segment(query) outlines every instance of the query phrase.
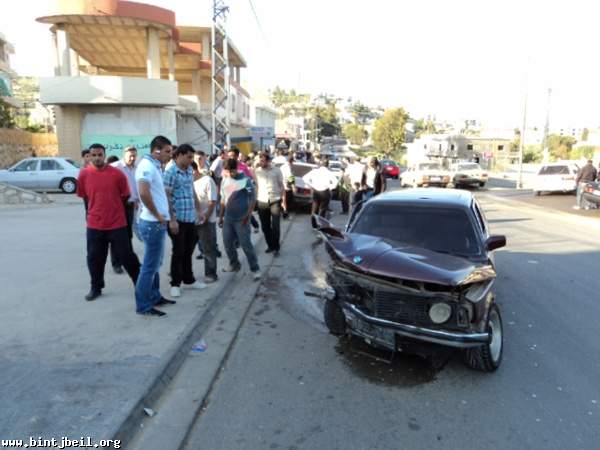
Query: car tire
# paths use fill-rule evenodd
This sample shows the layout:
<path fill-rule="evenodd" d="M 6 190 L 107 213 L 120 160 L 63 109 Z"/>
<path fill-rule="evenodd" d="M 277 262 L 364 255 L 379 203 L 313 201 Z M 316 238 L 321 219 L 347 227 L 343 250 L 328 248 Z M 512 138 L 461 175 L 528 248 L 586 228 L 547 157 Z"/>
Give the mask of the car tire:
<path fill-rule="evenodd" d="M 59 185 L 59 186 L 62 192 L 68 194 L 76 193 L 75 192 L 77 188 L 77 181 L 73 178 L 66 178 L 62 180 L 61 181 Z"/>
<path fill-rule="evenodd" d="M 485 187 L 486 183 L 484 182 L 479 182 L 479 187 L 481 188 Z"/>
<path fill-rule="evenodd" d="M 325 323 L 329 331 L 332 335 L 339 336 L 344 335 L 346 331 L 346 324 L 344 315 L 342 309 L 338 303 L 335 299 L 327 299 L 324 306 L 324 317 Z"/>
<path fill-rule="evenodd" d="M 498 306 L 494 303 L 490 308 L 488 315 L 488 319 L 486 329 L 490 332 L 492 337 L 490 342 L 482 346 L 468 349 L 464 353 L 464 358 L 466 365 L 473 369 L 485 372 L 493 372 L 498 369 L 501 363 L 503 354 L 503 331 L 501 314 Z"/>

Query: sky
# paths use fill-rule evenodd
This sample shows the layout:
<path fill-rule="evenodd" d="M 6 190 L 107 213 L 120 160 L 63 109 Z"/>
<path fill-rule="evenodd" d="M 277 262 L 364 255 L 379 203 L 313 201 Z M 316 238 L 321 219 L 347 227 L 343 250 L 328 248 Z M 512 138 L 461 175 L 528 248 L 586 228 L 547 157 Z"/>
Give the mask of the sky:
<path fill-rule="evenodd" d="M 241 76 L 251 94 L 278 86 L 314 94 L 329 93 L 361 101 L 372 106 L 403 107 L 415 118 L 432 115 L 445 120 L 477 119 L 492 127 L 520 128 L 526 91 L 528 100 L 527 124 L 542 127 L 545 120 L 548 88 L 552 89 L 550 116 L 552 128 L 600 127 L 599 48 L 600 34 L 596 31 L 600 5 L 593 1 L 477 0 L 368 0 L 228 0 L 230 11 L 228 25 L 233 41 L 248 61 L 248 67 Z M 20 75 L 50 76 L 54 72 L 49 27 L 34 20 L 45 11 L 48 0 L 19 0 L 0 15 L 0 30 L 14 45 L 13 66 Z M 148 3 L 174 10 L 180 25 L 209 25 L 213 0 L 144 0 Z M 251 3 L 256 11 L 258 23 L 252 12 Z"/>

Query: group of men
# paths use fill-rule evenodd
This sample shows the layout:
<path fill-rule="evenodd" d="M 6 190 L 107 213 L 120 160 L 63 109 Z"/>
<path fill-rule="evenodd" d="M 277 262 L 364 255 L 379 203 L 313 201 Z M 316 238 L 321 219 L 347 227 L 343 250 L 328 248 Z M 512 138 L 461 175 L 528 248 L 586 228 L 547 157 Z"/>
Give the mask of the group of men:
<path fill-rule="evenodd" d="M 87 239 L 87 261 L 91 279 L 91 289 L 85 297 L 89 302 L 99 297 L 105 287 L 104 272 L 109 246 L 120 266 L 124 268 L 135 286 L 136 312 L 143 315 L 164 316 L 165 312 L 157 308 L 176 304 L 175 300 L 164 298 L 160 291 L 159 271 L 162 263 L 166 236 L 170 237 L 172 244 L 170 272 L 171 282 L 170 296 L 176 298 L 182 296 L 182 289 L 202 289 L 218 280 L 217 269 L 217 225 L 222 229 L 223 244 L 229 261 L 223 272 L 237 272 L 242 268 L 236 247 L 241 247 L 245 254 L 254 280 L 259 280 L 261 276 L 257 255 L 250 236 L 250 224 L 254 219 L 253 212 L 257 209 L 267 245 L 266 252 L 278 257 L 280 249 L 280 218 L 283 211 L 287 211 L 284 179 L 280 170 L 272 165 L 269 152 L 260 153 L 256 167 L 250 167 L 241 161 L 239 149 L 224 150 L 209 166 L 206 154 L 186 144 L 175 146 L 164 136 L 157 136 L 151 141 L 149 154 L 138 159 L 136 148 L 130 147 L 124 151 L 123 159 L 110 165 L 106 163 L 106 150 L 102 144 L 93 144 L 82 154 L 85 167 L 81 170 L 77 185 L 77 194 L 84 199 L 86 207 Z M 194 250 L 198 242 L 202 250 L 204 265 L 204 279 L 199 280 L 194 277 L 192 259 Z M 132 240 L 134 226 L 144 245 L 144 256 L 141 264 L 133 249 Z"/>

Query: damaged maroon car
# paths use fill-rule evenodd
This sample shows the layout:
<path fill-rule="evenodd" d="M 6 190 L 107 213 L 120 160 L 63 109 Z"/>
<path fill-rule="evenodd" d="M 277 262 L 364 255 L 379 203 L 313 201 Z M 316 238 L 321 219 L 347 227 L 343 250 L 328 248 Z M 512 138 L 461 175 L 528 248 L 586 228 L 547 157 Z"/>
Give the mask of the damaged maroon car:
<path fill-rule="evenodd" d="M 344 232 L 321 217 L 313 215 L 313 224 L 326 239 L 326 247 L 332 261 L 327 280 L 331 288 L 326 300 L 324 311 L 326 325 L 333 335 L 356 335 L 371 345 L 420 355 L 437 365 L 458 349 L 463 352 L 465 362 L 472 368 L 489 372 L 496 370 L 501 363 L 503 350 L 503 332 L 501 315 L 492 291 L 496 273 L 491 252 L 506 245 L 506 237 L 489 235 L 487 223 L 476 200 L 469 192 L 438 189 L 413 189 L 386 193 L 369 200 L 350 220 Z"/>

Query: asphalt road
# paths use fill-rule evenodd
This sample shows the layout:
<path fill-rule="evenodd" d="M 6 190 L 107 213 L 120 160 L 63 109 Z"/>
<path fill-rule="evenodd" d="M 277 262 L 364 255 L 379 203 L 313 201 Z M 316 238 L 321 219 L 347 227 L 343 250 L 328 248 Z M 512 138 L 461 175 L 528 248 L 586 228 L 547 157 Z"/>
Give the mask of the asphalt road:
<path fill-rule="evenodd" d="M 437 372 L 418 357 L 400 355 L 391 364 L 372 357 L 386 357 L 361 345 L 328 334 L 322 321 L 322 301 L 304 294 L 322 288 L 328 258 L 309 226 L 308 216 L 297 216 L 283 248 L 280 263 L 269 272 L 210 396 L 207 407 L 199 417 L 188 439 L 188 449 L 448 449 L 597 449 L 600 441 L 600 342 L 598 294 L 600 283 L 594 269 L 600 257 L 600 244 L 597 238 L 600 222 L 551 209 L 531 208 L 527 204 L 490 191 L 478 193 L 493 232 L 507 235 L 509 245 L 495 254 L 499 273 L 495 291 L 504 317 L 505 349 L 503 365 L 495 374 L 483 374 L 466 368 L 457 356 Z M 335 221 L 342 224 L 345 216 L 335 215 Z"/>

